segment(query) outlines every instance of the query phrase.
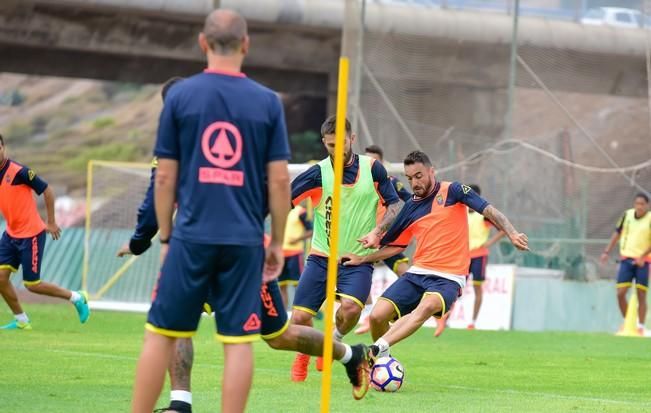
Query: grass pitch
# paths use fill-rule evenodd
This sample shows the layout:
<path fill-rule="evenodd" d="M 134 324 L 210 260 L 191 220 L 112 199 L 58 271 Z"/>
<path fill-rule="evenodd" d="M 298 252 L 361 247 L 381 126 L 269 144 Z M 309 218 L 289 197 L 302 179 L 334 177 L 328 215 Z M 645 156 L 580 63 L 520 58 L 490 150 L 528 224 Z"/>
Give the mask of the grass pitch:
<path fill-rule="evenodd" d="M 393 356 L 402 362 L 406 370 L 405 385 L 397 394 L 383 394 L 371 390 L 363 401 L 353 401 L 342 366 L 334 365 L 331 412 L 629 412 L 651 411 L 651 340 L 596 334 L 493 332 L 448 330 L 438 339 L 432 338 L 430 329 L 423 329 L 393 349 Z M 0 331 L 0 347 L 3 361 L 0 365 L 0 411 L 6 413 L 65 412 L 128 412 L 136 361 L 141 347 L 145 315 L 94 311 L 87 325 L 79 325 L 74 310 L 70 305 L 41 305 L 28 306 L 34 331 Z M 262 342 L 256 344 L 256 372 L 247 412 L 317 412 L 320 400 L 320 374 L 312 367 L 306 382 L 298 384 L 289 381 L 289 370 L 294 354 L 271 350 Z M 199 332 L 195 338 L 195 362 L 192 377 L 195 413 L 219 411 L 222 352 L 214 340 L 212 319 L 204 318 Z M 352 343 L 359 339 L 370 343 L 370 336 L 350 336 L 346 340 Z M 159 408 L 168 403 L 168 391 L 166 387 L 159 402 Z M 6 312 L 1 322 L 10 321 L 10 314 Z"/>

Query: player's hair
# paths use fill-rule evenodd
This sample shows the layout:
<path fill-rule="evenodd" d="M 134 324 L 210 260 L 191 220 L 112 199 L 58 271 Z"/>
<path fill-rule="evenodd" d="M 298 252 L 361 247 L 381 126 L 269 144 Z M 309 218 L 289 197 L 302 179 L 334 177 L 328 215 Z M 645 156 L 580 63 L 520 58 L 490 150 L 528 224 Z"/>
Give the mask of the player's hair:
<path fill-rule="evenodd" d="M 222 9 L 214 11 L 208 15 L 205 21 L 203 32 L 212 51 L 221 55 L 231 55 L 237 53 L 246 37 L 248 32 L 246 20 L 236 11 Z"/>
<path fill-rule="evenodd" d="M 649 197 L 645 194 L 641 192 L 636 194 L 635 199 L 640 198 L 644 199 L 648 204 L 649 202 Z"/>
<path fill-rule="evenodd" d="M 176 76 L 167 80 L 163 85 L 161 91 L 161 96 L 163 101 L 165 101 L 166 96 L 172 86 L 185 78 Z"/>
<path fill-rule="evenodd" d="M 0 133 L 0 145 L 1 143 L 4 147 L 4 139 L 2 135 Z"/>
<path fill-rule="evenodd" d="M 405 166 L 420 163 L 426 166 L 432 166 L 431 162 L 428 155 L 421 151 L 417 150 L 408 154 L 403 163 Z"/>
<path fill-rule="evenodd" d="M 383 160 L 384 156 L 383 155 L 383 150 L 377 145 L 371 145 L 367 147 L 366 146 L 365 151 L 366 153 L 370 153 L 375 154 L 379 156 L 380 160 Z"/>
<path fill-rule="evenodd" d="M 477 195 L 481 195 L 481 190 L 479 186 L 480 185 L 474 184 L 469 185 L 469 186 Z"/>
<path fill-rule="evenodd" d="M 331 115 L 326 119 L 322 125 L 320 131 L 322 139 L 326 135 L 335 134 L 336 119 L 336 115 Z M 346 136 L 351 135 L 352 129 L 350 121 L 346 118 L 345 125 Z"/>

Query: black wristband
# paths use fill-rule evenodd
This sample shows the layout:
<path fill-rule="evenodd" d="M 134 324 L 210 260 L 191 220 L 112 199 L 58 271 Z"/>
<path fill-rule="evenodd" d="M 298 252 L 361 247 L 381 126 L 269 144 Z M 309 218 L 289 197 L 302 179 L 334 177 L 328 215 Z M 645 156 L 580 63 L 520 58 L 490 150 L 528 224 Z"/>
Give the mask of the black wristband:
<path fill-rule="evenodd" d="M 159 240 L 161 244 L 169 244 L 169 238 L 165 239 L 161 238 Z"/>

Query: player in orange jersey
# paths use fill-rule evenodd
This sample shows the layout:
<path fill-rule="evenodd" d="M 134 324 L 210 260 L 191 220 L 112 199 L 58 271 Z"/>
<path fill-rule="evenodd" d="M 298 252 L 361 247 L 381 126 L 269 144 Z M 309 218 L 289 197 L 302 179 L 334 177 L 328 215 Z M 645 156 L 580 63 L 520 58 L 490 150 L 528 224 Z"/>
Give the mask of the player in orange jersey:
<path fill-rule="evenodd" d="M 61 231 L 56 222 L 54 211 L 55 194 L 45 181 L 38 177 L 34 171 L 6 157 L 6 151 L 3 137 L 0 134 L 0 211 L 6 222 L 6 227 L 0 239 L 0 292 L 16 318 L 0 328 L 8 330 L 12 329 L 31 330 L 31 324 L 19 301 L 15 290 L 10 281 L 10 275 L 23 265 L 23 282 L 26 288 L 33 293 L 70 300 L 77 310 L 81 323 L 85 323 L 90 315 L 86 291 L 71 291 L 41 280 L 41 265 L 47 232 L 51 234 L 54 241 L 60 238 Z M 32 192 L 43 194 L 47 211 L 47 224 L 45 224 L 39 214 Z"/>
<path fill-rule="evenodd" d="M 468 206 L 488 218 L 496 227 L 505 232 L 515 247 L 521 250 L 528 250 L 528 240 L 526 235 L 518 232 L 503 214 L 478 195 L 469 187 L 456 182 L 437 181 L 430 161 L 426 154 L 415 150 L 404 159 L 405 174 L 415 196 L 406 203 L 393 224 L 381 241 L 383 247 L 375 253 L 362 257 L 350 254 L 343 257 L 344 265 L 358 265 L 381 260 L 403 251 L 412 239 L 416 237 L 416 250 L 413 257 L 413 264 L 407 272 L 385 291 L 371 313 L 371 331 L 375 344 L 371 346 L 372 357 L 388 356 L 390 347 L 414 333 L 431 315 L 440 318 L 446 314 L 459 296 L 466 282 L 470 261 L 467 210 Z M 388 323 L 397 320 L 391 327 Z"/>

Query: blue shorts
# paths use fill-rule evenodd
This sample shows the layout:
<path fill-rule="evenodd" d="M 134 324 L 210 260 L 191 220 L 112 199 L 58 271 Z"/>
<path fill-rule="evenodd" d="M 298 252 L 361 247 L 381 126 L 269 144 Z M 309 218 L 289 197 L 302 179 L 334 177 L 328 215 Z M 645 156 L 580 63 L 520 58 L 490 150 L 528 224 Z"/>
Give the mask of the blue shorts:
<path fill-rule="evenodd" d="M 486 263 L 487 265 L 488 256 L 482 256 L 480 257 L 472 258 L 470 264 L 469 273 L 472 274 L 472 281 L 474 285 L 481 285 L 485 281 Z"/>
<path fill-rule="evenodd" d="M 267 340 L 275 338 L 283 334 L 289 326 L 289 320 L 284 305 L 278 282 L 275 280 L 270 282 L 263 284 L 260 293 L 260 297 L 262 306 L 261 313 L 261 335 L 263 339 Z M 213 311 L 209 304 L 204 302 L 203 311 L 210 315 Z"/>
<path fill-rule="evenodd" d="M 424 296 L 430 294 L 438 295 L 443 300 L 443 307 L 442 311 L 433 315 L 437 318 L 442 317 L 451 307 L 461 294 L 461 289 L 459 284 L 451 280 L 433 275 L 422 275 L 408 272 L 396 280 L 383 294 L 380 298 L 392 303 L 397 314 L 397 318 L 402 317 L 412 312 L 418 305 Z"/>
<path fill-rule="evenodd" d="M 41 282 L 40 276 L 41 272 L 41 265 L 46 239 L 46 230 L 33 237 L 27 238 L 16 238 L 12 237 L 5 231 L 0 239 L 0 269 L 8 269 L 12 272 L 16 272 L 21 265 L 23 269 L 23 282 L 25 286 L 35 285 Z"/>
<path fill-rule="evenodd" d="M 636 283 L 636 288 L 644 290 L 648 290 L 649 282 L 649 263 L 647 262 L 641 267 L 635 265 L 635 261 L 631 258 L 625 258 L 620 262 L 616 287 L 631 287 L 634 278 Z"/>
<path fill-rule="evenodd" d="M 307 259 L 305 268 L 300 278 L 295 294 L 293 308 L 316 315 L 321 306 L 325 300 L 326 294 L 327 266 L 327 258 L 311 254 Z M 373 269 L 372 264 L 365 264 L 358 266 L 347 266 L 339 265 L 338 270 L 336 293 L 337 299 L 344 297 L 350 299 L 363 308 L 370 293 Z"/>
<path fill-rule="evenodd" d="M 400 253 L 395 255 L 384 260 L 385 265 L 395 273 L 397 274 L 397 268 L 399 264 L 403 263 L 407 263 L 410 261 L 409 260 L 404 254 Z"/>
<path fill-rule="evenodd" d="M 278 282 L 274 280 L 263 285 L 260 294 L 262 304 L 261 313 L 261 334 L 263 339 L 268 340 L 275 338 L 283 334 L 289 326 L 289 322 L 286 310 L 284 306 L 283 301 Z"/>
<path fill-rule="evenodd" d="M 294 256 L 285 257 L 285 263 L 282 271 L 278 279 L 278 282 L 281 286 L 286 285 L 297 285 L 300 276 L 303 269 L 303 254 L 293 255 Z"/>
<path fill-rule="evenodd" d="M 191 337 L 196 331 L 204 303 L 208 303 L 215 313 L 215 321 L 217 325 L 217 339 L 226 343 L 238 343 L 254 341 L 260 337 L 261 329 L 261 313 L 260 294 L 262 283 L 262 273 L 264 258 L 264 249 L 262 245 L 252 247 L 244 246 L 199 244 L 172 238 L 169 246 L 169 250 L 162 267 L 156 290 L 155 298 L 149 311 L 146 329 L 169 337 Z"/>

